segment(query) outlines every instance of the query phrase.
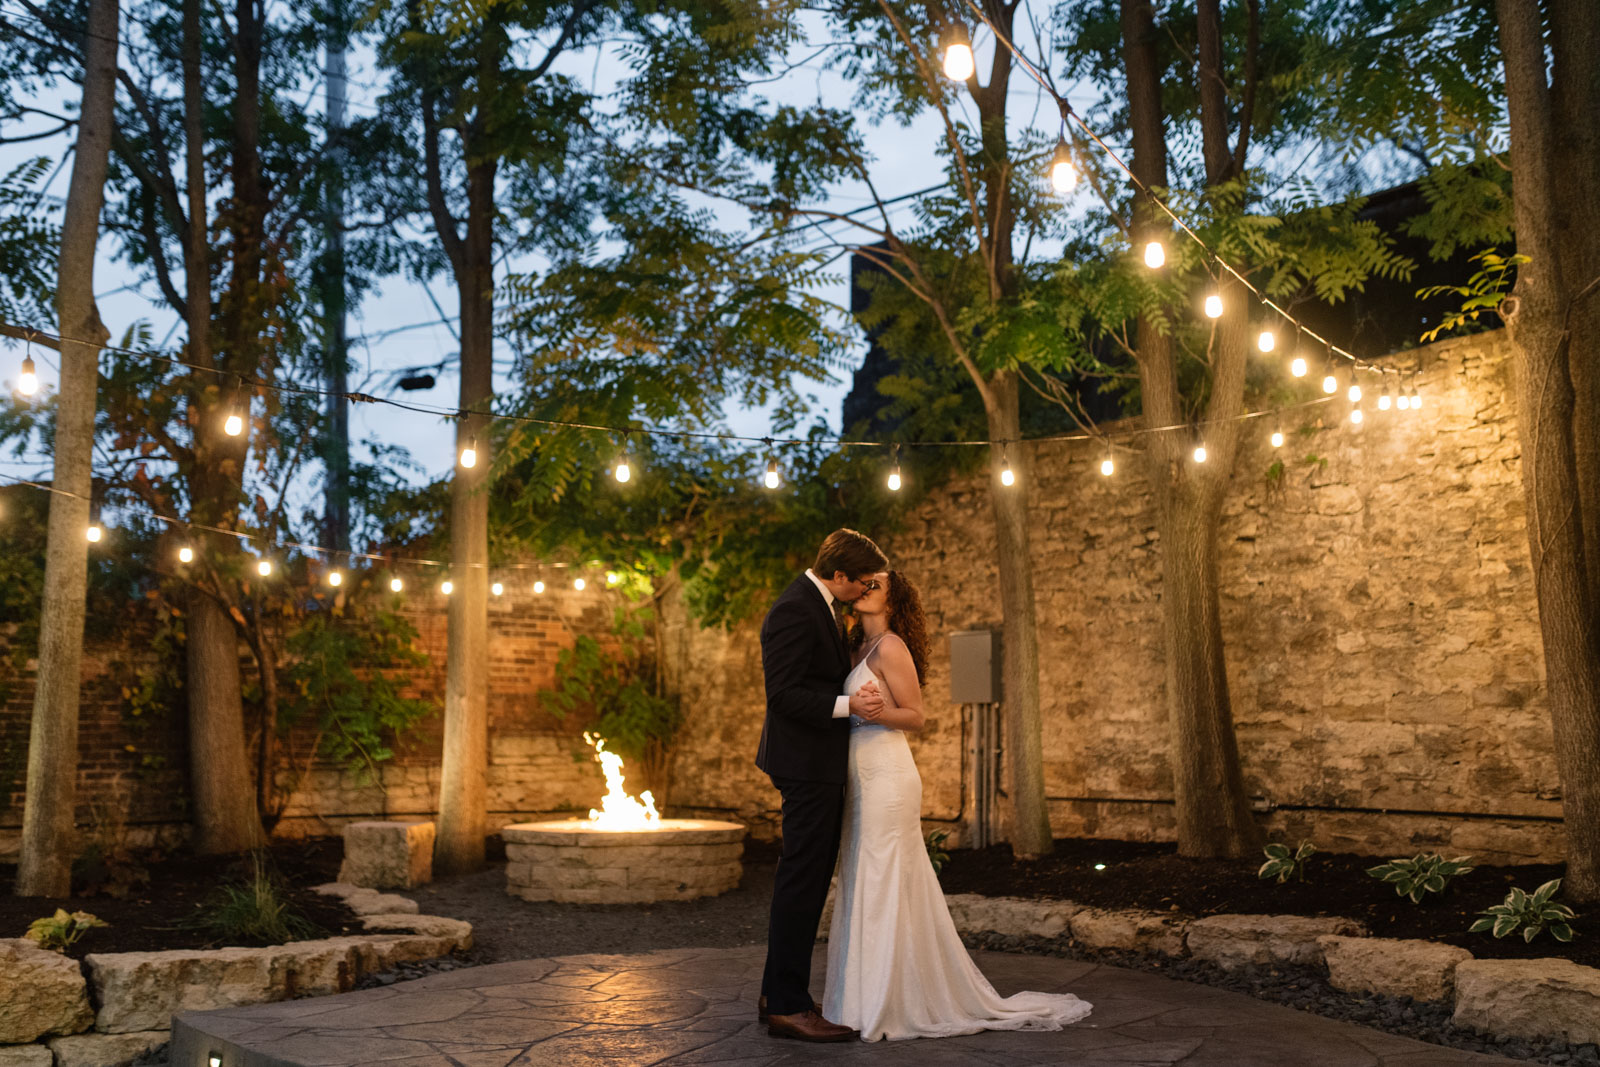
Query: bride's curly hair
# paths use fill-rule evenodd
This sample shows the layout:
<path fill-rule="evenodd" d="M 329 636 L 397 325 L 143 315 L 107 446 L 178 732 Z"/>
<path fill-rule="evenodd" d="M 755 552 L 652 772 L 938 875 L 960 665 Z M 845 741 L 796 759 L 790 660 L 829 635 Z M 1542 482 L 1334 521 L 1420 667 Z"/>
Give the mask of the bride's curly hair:
<path fill-rule="evenodd" d="M 929 649 L 925 615 L 918 590 L 902 572 L 890 570 L 886 604 L 890 631 L 896 634 L 905 642 L 913 660 L 919 684 L 925 684 Z M 864 639 L 864 628 L 858 624 L 852 626 L 850 633 L 850 647 L 858 650 Z"/>

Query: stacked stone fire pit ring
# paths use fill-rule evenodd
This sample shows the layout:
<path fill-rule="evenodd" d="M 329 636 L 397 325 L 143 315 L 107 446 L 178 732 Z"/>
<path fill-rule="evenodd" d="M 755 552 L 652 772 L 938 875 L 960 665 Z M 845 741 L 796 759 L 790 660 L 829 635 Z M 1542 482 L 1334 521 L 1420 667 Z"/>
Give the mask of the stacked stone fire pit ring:
<path fill-rule="evenodd" d="M 638 830 L 604 830 L 585 818 L 509 825 L 502 830 L 507 852 L 507 893 L 525 900 L 576 903 L 639 903 L 690 899 L 721 894 L 738 886 L 742 873 L 743 824 L 695 819 L 665 819 Z"/>

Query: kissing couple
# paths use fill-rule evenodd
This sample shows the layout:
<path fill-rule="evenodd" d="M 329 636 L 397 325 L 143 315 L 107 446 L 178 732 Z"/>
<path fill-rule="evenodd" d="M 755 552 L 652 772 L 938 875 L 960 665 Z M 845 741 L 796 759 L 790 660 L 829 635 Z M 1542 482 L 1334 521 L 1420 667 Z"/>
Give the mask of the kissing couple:
<path fill-rule="evenodd" d="M 767 711 L 756 760 L 781 794 L 782 852 L 776 872 L 758 1014 L 773 1035 L 811 1041 L 955 1036 L 985 1030 L 1058 1029 L 1089 1016 L 1092 1006 L 1074 996 L 1026 992 L 1002 998 L 971 960 L 956 930 L 926 851 L 921 826 L 921 781 L 905 736 L 925 725 L 921 687 L 927 670 L 928 640 L 918 591 L 868 536 L 842 528 L 826 537 L 811 567 L 780 595 L 765 618 L 760 634 Z M 809 990 L 813 947 L 837 860 L 839 875 L 829 939 L 824 1003 L 816 1003 Z M 837 611 L 850 604 L 858 622 L 846 632 Z"/>

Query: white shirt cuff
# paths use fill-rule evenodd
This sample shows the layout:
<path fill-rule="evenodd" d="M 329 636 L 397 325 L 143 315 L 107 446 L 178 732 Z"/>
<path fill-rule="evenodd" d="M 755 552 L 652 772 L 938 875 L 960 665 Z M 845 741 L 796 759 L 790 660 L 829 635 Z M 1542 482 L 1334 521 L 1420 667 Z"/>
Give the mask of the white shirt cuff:
<path fill-rule="evenodd" d="M 837 696 L 834 710 L 832 716 L 833 719 L 848 718 L 851 714 L 849 704 L 850 699 L 848 695 Z"/>

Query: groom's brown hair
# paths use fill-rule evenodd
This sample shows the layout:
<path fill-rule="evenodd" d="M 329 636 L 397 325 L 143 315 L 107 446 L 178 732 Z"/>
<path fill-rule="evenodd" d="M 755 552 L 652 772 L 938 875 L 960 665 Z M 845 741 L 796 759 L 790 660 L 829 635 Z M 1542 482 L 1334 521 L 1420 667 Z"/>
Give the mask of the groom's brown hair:
<path fill-rule="evenodd" d="M 853 580 L 887 569 L 887 558 L 875 543 L 867 536 L 851 529 L 842 528 L 830 534 L 820 547 L 812 570 L 821 578 L 830 579 L 840 570 Z"/>

